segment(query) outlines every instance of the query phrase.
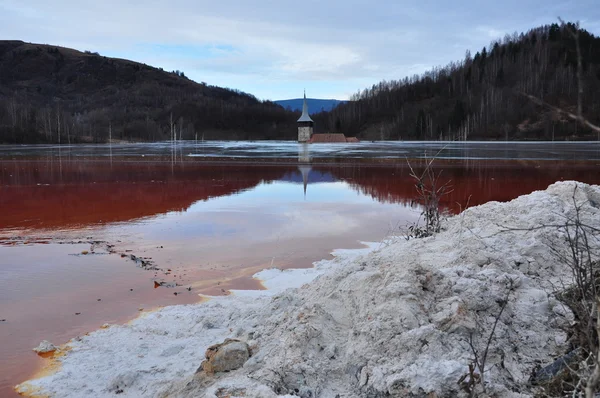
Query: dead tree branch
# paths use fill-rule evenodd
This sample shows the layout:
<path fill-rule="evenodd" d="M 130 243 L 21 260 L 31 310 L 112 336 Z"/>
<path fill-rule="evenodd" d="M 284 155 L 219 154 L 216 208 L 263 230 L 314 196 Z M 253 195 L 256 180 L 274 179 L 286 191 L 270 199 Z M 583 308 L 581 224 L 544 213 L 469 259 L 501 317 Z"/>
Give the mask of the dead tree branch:
<path fill-rule="evenodd" d="M 418 223 L 409 227 L 409 232 L 407 238 L 414 237 L 420 238 L 430 236 L 441 231 L 441 221 L 440 202 L 442 197 L 452 192 L 450 181 L 444 183 L 440 183 L 442 172 L 436 173 L 432 167 L 437 155 L 446 147 L 444 147 L 431 159 L 425 158 L 426 165 L 422 173 L 417 173 L 413 168 L 408 158 L 407 163 L 410 170 L 410 177 L 414 179 L 418 197 L 417 202 L 423 206 L 422 215 L 425 223 L 424 227 L 420 227 Z"/>
<path fill-rule="evenodd" d="M 577 58 L 577 72 L 576 70 L 578 88 L 577 105 L 577 113 L 575 114 L 558 107 L 551 105 L 537 97 L 520 91 L 519 93 L 538 105 L 548 108 L 573 120 L 580 123 L 584 126 L 589 128 L 599 134 L 600 134 L 600 127 L 592 123 L 583 116 L 582 103 L 583 92 L 582 71 L 582 57 L 579 39 L 579 23 L 575 23 L 575 29 L 573 29 L 560 18 L 559 18 L 562 28 L 569 32 L 575 41 Z"/>
<path fill-rule="evenodd" d="M 550 109 L 554 111 L 580 123 L 598 133 L 600 133 L 600 127 L 595 125 L 590 122 L 580 114 L 573 114 L 573 113 L 552 105 L 532 95 L 521 92 L 518 92 L 522 95 L 529 99 L 533 102 L 539 105 Z"/>
<path fill-rule="evenodd" d="M 585 388 L 586 398 L 594 398 L 597 388 L 600 383 L 600 346 L 599 344 L 595 357 L 594 370 L 588 379 Z M 596 326 L 596 335 L 600 337 L 600 298 L 596 295 L 595 308 L 597 317 Z"/>
<path fill-rule="evenodd" d="M 494 323 L 487 337 L 486 343 L 482 352 L 478 349 L 474 339 L 474 333 L 471 333 L 467 342 L 473 356 L 472 362 L 469 366 L 469 373 L 463 376 L 459 381 L 459 385 L 472 396 L 475 396 L 476 385 L 481 384 L 484 392 L 486 391 L 485 382 L 485 377 L 486 367 L 489 351 L 493 341 L 499 321 L 509 302 L 510 296 L 515 290 L 514 280 L 507 278 L 507 282 L 506 293 L 503 299 L 497 301 L 500 307 L 499 312 L 495 315 Z M 478 330 L 476 334 L 483 334 L 484 330 Z M 476 368 L 480 374 L 475 373 Z"/>

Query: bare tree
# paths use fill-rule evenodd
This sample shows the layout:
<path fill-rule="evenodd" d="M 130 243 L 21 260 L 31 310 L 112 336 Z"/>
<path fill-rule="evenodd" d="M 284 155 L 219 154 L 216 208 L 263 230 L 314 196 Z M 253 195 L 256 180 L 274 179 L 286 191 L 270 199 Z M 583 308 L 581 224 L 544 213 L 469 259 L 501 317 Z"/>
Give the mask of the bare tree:
<path fill-rule="evenodd" d="M 442 197 L 452 192 L 449 180 L 444 183 L 439 182 L 443 171 L 436 173 L 432 167 L 435 157 L 431 159 L 425 158 L 425 168 L 421 173 L 417 173 L 413 168 L 408 158 L 407 163 L 410 169 L 410 175 L 415 181 L 415 186 L 418 196 L 417 201 L 423 208 L 421 215 L 424 220 L 424 227 L 420 227 L 418 223 L 409 227 L 409 232 L 408 237 L 417 237 L 417 238 L 430 236 L 441 231 L 441 220 L 440 201 Z"/>
<path fill-rule="evenodd" d="M 550 109 L 559 114 L 561 114 L 589 128 L 595 132 L 600 136 L 600 127 L 592 123 L 583 116 L 582 105 L 582 100 L 584 89 L 582 78 L 582 55 L 579 40 L 580 22 L 574 23 L 575 29 L 572 28 L 561 19 L 559 18 L 562 28 L 566 30 L 573 37 L 576 46 L 577 62 L 577 69 L 576 73 L 577 77 L 577 113 L 575 114 L 559 107 L 551 105 L 539 98 L 532 95 L 521 92 L 521 94 L 530 99 L 532 102 Z"/>
<path fill-rule="evenodd" d="M 57 131 L 58 143 L 60 146 L 61 142 L 61 127 L 60 112 L 60 108 L 58 104 L 57 105 L 56 115 L 57 127 Z"/>
<path fill-rule="evenodd" d="M 175 139 L 175 132 L 173 120 L 173 115 L 171 111 L 170 116 L 170 138 L 173 143 Z"/>
<path fill-rule="evenodd" d="M 469 334 L 468 344 L 474 359 L 468 366 L 469 371 L 459 379 L 458 384 L 472 397 L 476 396 L 477 389 L 477 385 L 481 384 L 484 394 L 486 390 L 485 381 L 485 376 L 488 354 L 493 342 L 498 324 L 509 302 L 510 296 L 515 289 L 514 280 L 507 278 L 506 292 L 503 298 L 498 300 L 499 310 L 495 316 L 493 325 L 485 341 L 485 346 L 481 349 L 475 339 L 482 337 L 486 331 L 478 322 L 476 332 Z"/>

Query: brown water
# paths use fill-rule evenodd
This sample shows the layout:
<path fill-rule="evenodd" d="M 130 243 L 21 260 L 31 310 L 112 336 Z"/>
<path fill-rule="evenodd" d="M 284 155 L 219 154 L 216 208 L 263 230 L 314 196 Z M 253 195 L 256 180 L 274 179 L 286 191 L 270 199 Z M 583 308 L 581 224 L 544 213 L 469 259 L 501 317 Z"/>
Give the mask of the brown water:
<path fill-rule="evenodd" d="M 419 210 L 410 206 L 416 192 L 404 161 L 358 161 L 339 164 L 281 162 L 200 160 L 195 158 L 178 162 L 124 158 L 111 161 L 88 158 L 56 161 L 53 157 L 16 157 L 11 160 L 0 160 L 0 320 L 0 383 L 0 397 L 11 397 L 13 386 L 30 376 L 43 362 L 30 350 L 45 338 L 58 345 L 107 323 L 125 322 L 139 313 L 159 306 L 198 302 L 201 294 L 227 294 L 228 289 L 261 289 L 261 284 L 250 276 L 267 267 L 309 267 L 313 261 L 328 257 L 331 249 L 359 247 L 361 241 L 376 241 L 418 217 Z M 450 180 L 454 191 L 443 199 L 442 206 L 452 212 L 492 200 L 506 201 L 561 180 L 573 179 L 600 184 L 599 162 L 487 160 L 448 160 L 436 162 L 442 180 Z M 131 254 L 148 262 L 144 267 L 132 260 Z"/>

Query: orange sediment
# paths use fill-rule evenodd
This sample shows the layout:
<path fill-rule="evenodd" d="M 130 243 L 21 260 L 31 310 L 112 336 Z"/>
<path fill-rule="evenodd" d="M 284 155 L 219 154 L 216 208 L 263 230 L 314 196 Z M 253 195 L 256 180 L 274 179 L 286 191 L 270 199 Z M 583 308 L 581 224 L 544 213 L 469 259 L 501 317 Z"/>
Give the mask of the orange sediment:
<path fill-rule="evenodd" d="M 45 398 L 50 397 L 46 394 L 43 394 L 40 388 L 29 384 L 30 381 L 40 379 L 54 374 L 59 371 L 62 365 L 60 358 L 64 357 L 71 349 L 68 342 L 57 349 L 58 350 L 38 355 L 45 359 L 43 366 L 34 373 L 33 376 L 26 381 L 18 385 L 14 388 L 19 395 L 32 398 Z"/>

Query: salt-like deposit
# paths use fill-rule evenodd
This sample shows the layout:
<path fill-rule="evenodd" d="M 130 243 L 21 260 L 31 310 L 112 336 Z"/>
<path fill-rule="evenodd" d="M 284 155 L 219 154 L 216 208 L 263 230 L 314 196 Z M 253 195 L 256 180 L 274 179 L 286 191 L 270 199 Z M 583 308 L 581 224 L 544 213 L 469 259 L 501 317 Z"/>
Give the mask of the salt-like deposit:
<path fill-rule="evenodd" d="M 600 187 L 564 181 L 506 203 L 493 202 L 469 209 L 446 221 L 443 232 L 427 239 L 399 240 L 383 247 L 375 245 L 360 251 L 338 251 L 334 260 L 317 262 L 315 269 L 286 271 L 268 270 L 258 274 L 270 290 L 263 292 L 240 292 L 202 304 L 170 307 L 145 315 L 125 325 L 109 327 L 71 341 L 58 372 L 17 386 L 20 392 L 34 391 L 57 397 L 112 396 L 117 392 L 126 397 L 209 397 L 222 396 L 275 397 L 288 394 L 306 397 L 335 397 L 422 396 L 432 392 L 439 396 L 461 396 L 458 381 L 473 358 L 467 341 L 472 335 L 475 346 L 482 351 L 509 285 L 514 286 L 490 347 L 486 376 L 488 392 L 498 396 L 531 396 L 533 391 L 527 380 L 535 366 L 549 363 L 568 349 L 564 327 L 570 320 L 570 313 L 553 297 L 556 287 L 569 282 L 569 269 L 552 255 L 547 245 L 557 246 L 562 240 L 557 228 L 526 229 L 543 224 L 560 224 L 573 214 L 573 195 L 582 206 L 581 215 L 587 223 L 600 228 Z M 212 377 L 195 373 L 208 346 L 229 337 L 247 341 L 254 354 L 241 369 Z"/>
<path fill-rule="evenodd" d="M 48 341 L 44 339 L 37 347 L 33 349 L 33 351 L 39 354 L 45 354 L 53 352 L 57 350 L 57 347 Z"/>

